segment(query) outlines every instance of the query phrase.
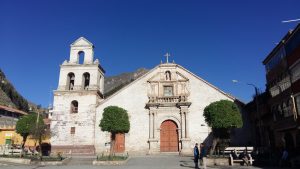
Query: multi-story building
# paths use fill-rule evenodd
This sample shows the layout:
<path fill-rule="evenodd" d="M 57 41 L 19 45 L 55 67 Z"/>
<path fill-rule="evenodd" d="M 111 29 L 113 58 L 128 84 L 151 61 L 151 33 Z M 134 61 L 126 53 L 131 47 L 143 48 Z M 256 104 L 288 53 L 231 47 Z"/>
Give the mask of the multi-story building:
<path fill-rule="evenodd" d="M 19 119 L 23 116 L 29 114 L 26 112 L 22 111 L 15 108 L 0 105 L 0 153 L 2 153 L 3 148 L 11 146 L 21 145 L 23 140 L 22 136 L 17 133 L 16 132 L 16 124 Z M 29 135 L 26 142 L 25 147 L 29 147 L 33 148 L 37 146 L 38 146 L 38 141 L 30 136 Z M 42 141 L 45 145 L 49 143 L 49 137 L 47 134 L 46 136 Z M 50 121 L 48 118 L 44 118 L 44 122 L 47 126 L 49 129 L 50 125 Z"/>
<path fill-rule="evenodd" d="M 16 123 L 21 116 L 26 115 L 27 115 L 27 113 L 10 107 L 0 105 L 0 145 L 4 145 L 19 144 L 22 142 L 22 137 L 15 132 L 15 129 Z"/>
<path fill-rule="evenodd" d="M 266 69 L 267 91 L 269 92 L 270 96 L 267 102 L 268 105 L 273 117 L 273 121 L 269 127 L 270 131 L 273 131 L 274 143 L 276 147 L 284 147 L 288 149 L 300 148 L 300 104 L 300 24 L 294 29 L 288 32 L 271 52 L 265 59 L 263 63 Z"/>

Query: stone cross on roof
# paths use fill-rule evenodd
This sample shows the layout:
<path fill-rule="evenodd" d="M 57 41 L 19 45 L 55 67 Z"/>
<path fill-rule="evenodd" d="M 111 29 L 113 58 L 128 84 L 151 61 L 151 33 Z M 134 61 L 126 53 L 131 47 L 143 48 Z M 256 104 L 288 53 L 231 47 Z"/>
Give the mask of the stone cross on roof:
<path fill-rule="evenodd" d="M 164 56 L 166 57 L 166 63 L 169 63 L 168 58 L 171 56 L 170 53 L 166 53 Z"/>

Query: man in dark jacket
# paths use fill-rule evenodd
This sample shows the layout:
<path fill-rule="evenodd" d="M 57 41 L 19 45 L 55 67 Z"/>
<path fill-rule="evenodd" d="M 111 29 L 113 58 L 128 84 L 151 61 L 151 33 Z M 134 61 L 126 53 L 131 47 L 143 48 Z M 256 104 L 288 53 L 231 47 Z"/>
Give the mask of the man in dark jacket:
<path fill-rule="evenodd" d="M 199 168 L 198 164 L 199 154 L 198 144 L 196 142 L 194 149 L 194 158 L 195 168 L 198 169 Z"/>
<path fill-rule="evenodd" d="M 200 146 L 200 164 L 202 169 L 206 169 L 206 151 L 204 143 L 201 143 Z"/>

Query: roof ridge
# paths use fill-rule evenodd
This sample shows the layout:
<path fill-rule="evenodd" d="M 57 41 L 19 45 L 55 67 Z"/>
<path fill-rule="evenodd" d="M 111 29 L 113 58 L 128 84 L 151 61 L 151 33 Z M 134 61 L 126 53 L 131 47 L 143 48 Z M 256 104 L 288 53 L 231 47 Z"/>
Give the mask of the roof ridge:
<path fill-rule="evenodd" d="M 235 97 L 230 94 L 227 93 L 223 91 L 217 87 L 213 85 L 207 81 L 196 75 L 182 66 L 178 64 L 175 64 L 175 66 L 180 68 L 184 70 L 190 74 L 203 82 L 211 87 L 215 89 L 224 95 L 235 101 L 237 100 L 238 101 L 242 103 L 244 103 L 243 102 L 239 100 Z M 121 92 L 135 83 L 139 80 L 143 78 L 152 72 L 156 69 L 162 65 L 160 64 L 156 66 L 143 75 L 133 81 L 116 92 L 105 99 L 101 102 L 99 104 L 97 107 L 103 104 L 109 100 L 113 97 Z"/>

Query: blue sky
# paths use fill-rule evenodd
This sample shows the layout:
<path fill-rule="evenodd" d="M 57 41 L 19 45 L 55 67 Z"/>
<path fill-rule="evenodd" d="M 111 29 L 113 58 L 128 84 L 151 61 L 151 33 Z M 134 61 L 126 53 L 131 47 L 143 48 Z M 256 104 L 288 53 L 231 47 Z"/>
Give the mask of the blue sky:
<path fill-rule="evenodd" d="M 163 59 L 166 52 L 172 53 L 170 59 L 183 66 L 224 91 L 233 95 L 245 102 L 251 101 L 254 91 L 253 87 L 243 84 L 232 84 L 231 79 L 237 79 L 246 83 L 252 83 L 258 86 L 261 90 L 265 90 L 265 72 L 262 61 L 281 39 L 288 30 L 294 28 L 298 22 L 282 24 L 281 20 L 295 19 L 300 17 L 300 1 L 295 0 L 275 1 L 270 1 L 212 0 L 131 0 L 125 1 L 121 0 L 69 1 L 54 0 L 50 1 L 28 1 L 0 0 L 0 67 L 21 94 L 32 102 L 46 106 L 52 101 L 50 91 L 57 88 L 59 73 L 59 65 L 65 60 L 69 58 L 69 45 L 79 37 L 84 36 L 95 45 L 95 55 L 107 72 L 106 77 L 124 72 L 131 72 L 142 67 L 150 69 L 156 66 Z"/>

